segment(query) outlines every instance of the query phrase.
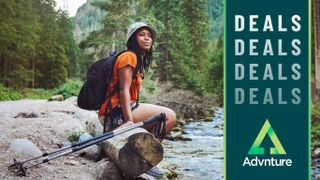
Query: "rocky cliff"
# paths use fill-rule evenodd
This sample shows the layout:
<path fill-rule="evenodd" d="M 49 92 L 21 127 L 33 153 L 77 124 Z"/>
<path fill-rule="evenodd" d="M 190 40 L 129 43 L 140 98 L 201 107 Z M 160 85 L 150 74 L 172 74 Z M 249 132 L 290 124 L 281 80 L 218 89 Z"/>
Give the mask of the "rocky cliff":
<path fill-rule="evenodd" d="M 73 31 L 76 42 L 80 42 L 80 41 L 85 39 L 92 31 L 95 31 L 100 29 L 104 26 L 100 23 L 106 13 L 102 11 L 97 7 L 92 4 L 93 3 L 102 0 L 87 0 L 87 2 L 80 7 L 77 12 L 74 18 L 73 19 Z"/>

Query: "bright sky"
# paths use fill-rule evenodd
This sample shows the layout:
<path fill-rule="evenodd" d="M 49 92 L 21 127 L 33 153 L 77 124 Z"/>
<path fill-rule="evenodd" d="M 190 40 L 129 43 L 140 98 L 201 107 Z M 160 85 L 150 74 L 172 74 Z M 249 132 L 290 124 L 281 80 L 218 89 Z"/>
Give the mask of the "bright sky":
<path fill-rule="evenodd" d="M 68 3 L 66 4 L 67 6 L 67 10 L 69 14 L 70 18 L 71 17 L 75 16 L 76 13 L 78 8 L 88 0 L 55 0 L 56 2 L 56 9 L 62 8 L 63 10 L 64 8 L 65 3 Z"/>

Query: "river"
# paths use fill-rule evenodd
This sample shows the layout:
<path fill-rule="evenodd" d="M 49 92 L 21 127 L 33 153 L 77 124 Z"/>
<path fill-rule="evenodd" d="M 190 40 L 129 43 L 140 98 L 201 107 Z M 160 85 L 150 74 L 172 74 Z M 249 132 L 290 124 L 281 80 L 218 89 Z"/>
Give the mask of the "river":
<path fill-rule="evenodd" d="M 320 178 L 320 159 L 319 157 L 317 158 L 313 158 L 312 161 L 312 180 L 319 180 Z"/>
<path fill-rule="evenodd" d="M 164 141 L 163 145 L 164 145 L 165 154 L 164 161 L 168 163 L 174 167 L 174 171 L 178 174 L 177 175 L 176 179 L 201 180 L 218 180 L 223 179 L 223 175 L 224 171 L 223 166 L 224 162 L 223 157 L 223 109 L 218 109 L 215 113 L 214 118 L 212 122 L 196 122 L 190 123 L 184 126 L 184 132 L 183 137 L 191 139 L 191 141 Z"/>

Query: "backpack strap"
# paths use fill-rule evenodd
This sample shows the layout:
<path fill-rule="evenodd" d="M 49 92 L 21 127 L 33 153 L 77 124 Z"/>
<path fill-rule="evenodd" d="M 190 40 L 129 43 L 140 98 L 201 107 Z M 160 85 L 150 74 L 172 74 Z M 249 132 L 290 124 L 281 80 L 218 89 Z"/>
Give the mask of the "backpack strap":
<path fill-rule="evenodd" d="M 118 81 L 113 90 L 107 97 L 106 95 L 106 99 L 108 99 L 107 105 L 105 111 L 105 116 L 103 128 L 103 133 L 107 132 L 106 131 L 106 126 L 107 114 L 108 108 L 109 110 L 109 116 L 113 115 L 112 114 L 112 106 L 111 99 L 115 93 L 119 91 L 120 90 L 119 83 Z M 137 61 L 137 64 L 133 71 L 132 78 L 135 77 L 138 82 L 138 77 L 137 75 L 139 68 L 138 69 L 139 65 Z M 110 55 L 117 56 L 114 58 L 116 58 L 113 65 L 113 67 L 119 55 L 129 50 L 124 50 L 117 54 L 114 52 L 110 53 Z M 139 96 L 140 92 L 138 92 L 137 102 L 134 108 L 138 107 L 139 103 Z M 113 119 L 113 117 L 110 117 L 110 119 Z M 113 125 L 111 124 L 110 124 L 111 126 Z M 112 124 L 112 121 L 111 122 Z"/>

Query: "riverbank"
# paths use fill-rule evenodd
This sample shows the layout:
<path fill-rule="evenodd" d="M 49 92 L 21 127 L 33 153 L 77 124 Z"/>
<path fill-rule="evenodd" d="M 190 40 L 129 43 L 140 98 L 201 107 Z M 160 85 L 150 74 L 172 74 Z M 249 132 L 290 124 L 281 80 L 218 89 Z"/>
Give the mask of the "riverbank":
<path fill-rule="evenodd" d="M 24 159 L 28 157 L 28 153 L 22 152 L 18 153 L 11 150 L 10 144 L 17 139 L 27 139 L 38 147 L 40 151 L 45 152 L 69 144 L 69 138 L 78 133 L 88 132 L 94 134 L 101 134 L 102 128 L 98 121 L 96 112 L 88 111 L 83 110 L 75 106 L 76 98 L 74 97 L 60 102 L 56 101 L 36 100 L 0 101 L 0 127 L 1 131 L 0 138 L 0 179 L 8 179 L 16 178 L 18 177 L 6 168 L 12 163 L 13 158 L 20 160 Z M 65 178 L 70 179 L 95 179 L 96 169 L 99 163 L 80 156 L 80 153 L 74 153 L 51 162 L 30 170 L 27 179 L 61 179 Z M 178 158 L 179 154 L 170 154 L 170 149 L 180 149 L 178 139 L 173 138 L 174 141 L 165 141 L 164 146 L 168 154 L 167 158 L 171 156 Z M 173 164 L 168 161 L 164 160 L 165 167 L 173 167 L 178 165 Z M 167 174 L 175 174 L 175 169 L 168 169 Z M 197 141 L 192 140 L 183 142 L 190 144 Z M 177 171 L 178 179 L 184 174 Z M 216 146 L 222 149 L 221 143 L 213 146 Z M 205 159 L 206 155 L 205 153 L 200 156 Z M 180 158 L 183 157 L 184 153 L 180 153 Z M 89 148 L 89 152 L 95 150 Z"/>

